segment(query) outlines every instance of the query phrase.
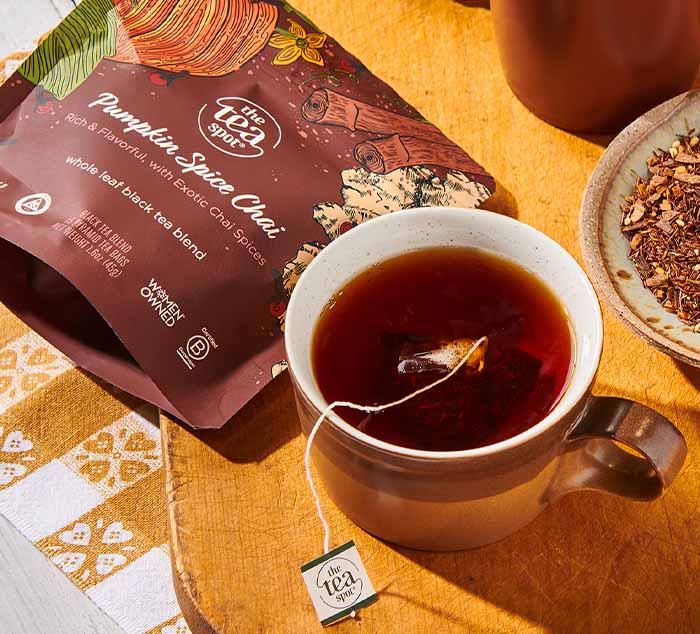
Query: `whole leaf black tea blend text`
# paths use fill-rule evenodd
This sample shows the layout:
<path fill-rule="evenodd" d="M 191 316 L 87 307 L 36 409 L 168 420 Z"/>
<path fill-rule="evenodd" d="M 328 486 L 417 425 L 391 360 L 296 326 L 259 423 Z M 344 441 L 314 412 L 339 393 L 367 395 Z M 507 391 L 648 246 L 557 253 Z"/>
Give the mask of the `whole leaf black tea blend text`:
<path fill-rule="evenodd" d="M 220 427 L 285 366 L 282 333 L 286 306 L 297 279 L 323 246 L 363 221 L 388 212 L 429 205 L 474 207 L 493 192 L 494 180 L 464 152 L 316 26 L 284 2 L 236 0 L 84 0 L 0 89 L 0 299 L 37 331 L 89 371 L 199 427 Z"/>

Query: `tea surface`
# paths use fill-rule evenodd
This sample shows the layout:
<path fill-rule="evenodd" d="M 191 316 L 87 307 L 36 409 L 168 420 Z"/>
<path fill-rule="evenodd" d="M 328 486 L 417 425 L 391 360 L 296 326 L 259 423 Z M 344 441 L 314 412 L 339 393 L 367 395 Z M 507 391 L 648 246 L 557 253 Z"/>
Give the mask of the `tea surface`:
<path fill-rule="evenodd" d="M 397 369 L 399 355 L 408 342 L 436 339 L 477 338 L 486 335 L 490 339 L 483 372 L 470 376 L 466 367 L 446 382 L 400 406 L 371 415 L 341 407 L 336 411 L 343 419 L 371 436 L 397 445 L 424 450 L 451 451 L 488 445 L 518 434 L 537 423 L 554 406 L 565 389 L 573 355 L 571 331 L 565 311 L 548 287 L 531 273 L 499 257 L 478 250 L 458 248 L 437 248 L 411 252 L 385 261 L 358 275 L 337 292 L 318 319 L 312 342 L 312 363 L 319 390 L 328 401 L 345 400 L 368 405 L 391 402 L 441 377 L 440 370 L 401 375 Z"/>

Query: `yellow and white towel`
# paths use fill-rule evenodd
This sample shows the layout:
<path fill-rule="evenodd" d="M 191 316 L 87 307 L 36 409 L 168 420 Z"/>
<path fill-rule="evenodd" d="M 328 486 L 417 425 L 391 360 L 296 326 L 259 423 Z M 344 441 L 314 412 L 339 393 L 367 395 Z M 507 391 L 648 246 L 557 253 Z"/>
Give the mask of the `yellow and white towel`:
<path fill-rule="evenodd" d="M 72 366 L 71 362 L 0 305 L 0 512 L 26 536 L 128 634 L 190 634 L 174 595 L 168 539 L 164 478 L 157 409 L 91 377 Z"/>

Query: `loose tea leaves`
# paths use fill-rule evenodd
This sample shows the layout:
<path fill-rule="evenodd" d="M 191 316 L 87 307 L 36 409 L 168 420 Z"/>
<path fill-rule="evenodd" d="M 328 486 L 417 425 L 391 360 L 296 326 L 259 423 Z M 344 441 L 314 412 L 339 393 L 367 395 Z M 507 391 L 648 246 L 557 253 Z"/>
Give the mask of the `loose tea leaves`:
<path fill-rule="evenodd" d="M 621 207 L 621 230 L 630 242 L 630 258 L 645 285 L 667 311 L 676 314 L 681 321 L 700 331 L 700 138 L 691 131 L 687 135 L 679 137 L 668 150 L 656 151 L 646 160 L 650 176 L 637 178 L 634 191 L 626 197 Z"/>

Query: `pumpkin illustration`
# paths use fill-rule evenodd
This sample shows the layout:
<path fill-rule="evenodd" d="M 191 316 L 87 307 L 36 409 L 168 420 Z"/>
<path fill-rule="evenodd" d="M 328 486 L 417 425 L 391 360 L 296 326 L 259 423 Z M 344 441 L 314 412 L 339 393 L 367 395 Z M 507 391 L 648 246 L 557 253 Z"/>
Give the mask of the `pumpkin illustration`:
<path fill-rule="evenodd" d="M 116 52 L 111 58 L 116 61 L 137 63 L 172 72 L 186 72 L 192 75 L 209 76 L 220 76 L 239 70 L 241 66 L 264 47 L 275 27 L 278 13 L 275 5 L 247 0 L 152 0 L 137 3 L 132 0 L 114 0 L 118 16 Z"/>
<path fill-rule="evenodd" d="M 278 17 L 277 6 L 263 1 L 245 0 L 83 0 L 54 31 L 49 34 L 18 70 L 21 75 L 36 85 L 40 85 L 57 99 L 63 99 L 85 81 L 99 63 L 106 58 L 119 62 L 145 65 L 176 75 L 221 76 L 238 70 L 265 46 L 273 31 Z"/>

